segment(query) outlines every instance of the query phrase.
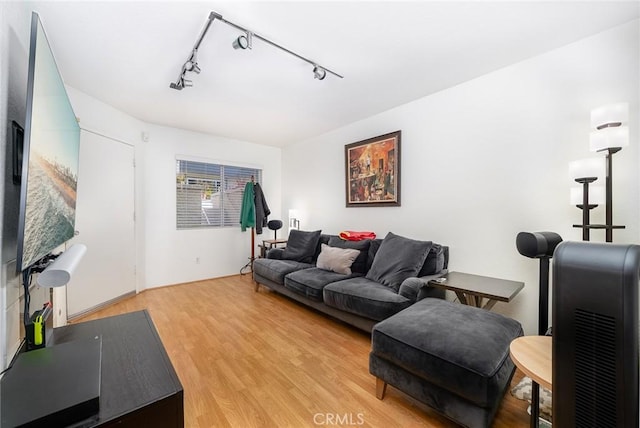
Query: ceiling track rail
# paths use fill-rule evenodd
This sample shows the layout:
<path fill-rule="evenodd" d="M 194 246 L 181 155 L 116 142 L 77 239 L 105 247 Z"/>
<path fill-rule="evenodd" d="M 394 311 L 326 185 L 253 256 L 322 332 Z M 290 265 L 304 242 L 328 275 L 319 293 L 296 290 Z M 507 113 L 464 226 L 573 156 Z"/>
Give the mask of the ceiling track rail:
<path fill-rule="evenodd" d="M 263 36 L 235 23 L 228 20 L 224 19 L 222 15 L 212 11 L 209 16 L 193 47 L 189 56 L 182 67 L 181 71 L 176 81 L 169 84 L 170 88 L 180 90 L 184 88 L 194 86 L 191 80 L 186 79 L 186 73 L 191 72 L 200 73 L 200 68 L 197 62 L 197 56 L 198 50 L 206 34 L 213 23 L 216 19 L 224 23 L 245 33 L 245 35 L 241 35 L 233 44 L 233 48 L 251 49 L 253 37 L 258 39 L 299 59 L 313 66 L 314 77 L 319 80 L 323 80 L 327 73 L 331 74 L 339 78 L 345 77 L 332 70 L 321 65 L 317 62 L 303 56 L 272 41 Z"/>

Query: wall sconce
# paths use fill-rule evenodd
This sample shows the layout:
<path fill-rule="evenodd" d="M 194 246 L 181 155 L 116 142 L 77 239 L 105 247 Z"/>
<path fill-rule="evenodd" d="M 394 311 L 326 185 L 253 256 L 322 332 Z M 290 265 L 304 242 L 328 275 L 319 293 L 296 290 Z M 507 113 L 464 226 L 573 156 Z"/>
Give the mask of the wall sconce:
<path fill-rule="evenodd" d="M 622 229 L 626 226 L 614 226 L 612 216 L 612 156 L 624 147 L 628 146 L 629 142 L 629 132 L 627 124 L 628 120 L 628 103 L 622 102 L 599 107 L 591 111 L 591 123 L 592 131 L 590 134 L 590 147 L 591 151 L 606 153 L 606 167 L 605 224 L 601 227 L 605 229 L 606 238 L 606 242 L 612 242 L 612 235 L 613 229 Z"/>
<path fill-rule="evenodd" d="M 299 212 L 295 209 L 290 209 L 289 212 L 289 228 L 299 230 L 300 228 Z"/>

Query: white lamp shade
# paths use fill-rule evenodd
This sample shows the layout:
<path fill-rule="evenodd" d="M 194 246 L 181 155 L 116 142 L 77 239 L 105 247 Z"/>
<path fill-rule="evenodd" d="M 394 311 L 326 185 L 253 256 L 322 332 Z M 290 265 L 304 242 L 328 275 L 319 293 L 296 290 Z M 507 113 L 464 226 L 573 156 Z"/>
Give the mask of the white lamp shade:
<path fill-rule="evenodd" d="M 588 158 L 570 162 L 569 165 L 569 177 L 573 180 L 590 177 L 594 177 L 599 178 L 604 177 L 605 169 L 604 158 L 600 157 Z"/>
<path fill-rule="evenodd" d="M 590 150 L 595 152 L 605 150 L 611 148 L 619 148 L 628 146 L 629 142 L 629 130 L 627 126 L 620 126 L 616 127 L 609 127 L 590 132 Z"/>
<path fill-rule="evenodd" d="M 604 186 L 590 186 L 589 188 L 588 203 L 592 205 L 600 205 L 605 203 L 605 190 Z M 583 187 L 572 187 L 570 190 L 570 205 L 583 205 Z"/>
<path fill-rule="evenodd" d="M 38 275 L 37 282 L 39 286 L 47 288 L 65 286 L 70 280 L 72 275 L 80 261 L 86 252 L 87 248 L 84 244 L 74 244 L 50 264 L 43 272 Z"/>
<path fill-rule="evenodd" d="M 628 123 L 628 103 L 624 102 L 618 102 L 620 103 L 609 104 L 596 108 L 591 111 L 591 125 L 592 129 L 596 129 L 601 126 L 613 123 Z"/>
<path fill-rule="evenodd" d="M 289 209 L 289 225 L 290 229 L 292 228 L 299 229 L 299 224 L 300 218 L 299 219 L 300 212 L 296 209 Z"/>

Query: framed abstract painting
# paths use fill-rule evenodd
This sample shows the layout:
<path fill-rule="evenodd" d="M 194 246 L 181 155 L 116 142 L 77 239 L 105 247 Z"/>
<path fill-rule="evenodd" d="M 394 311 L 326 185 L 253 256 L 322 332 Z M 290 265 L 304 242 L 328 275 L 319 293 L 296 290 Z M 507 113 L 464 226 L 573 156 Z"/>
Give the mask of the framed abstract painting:
<path fill-rule="evenodd" d="M 400 206 L 400 160 L 401 130 L 346 145 L 345 150 L 346 198 L 346 207 Z"/>

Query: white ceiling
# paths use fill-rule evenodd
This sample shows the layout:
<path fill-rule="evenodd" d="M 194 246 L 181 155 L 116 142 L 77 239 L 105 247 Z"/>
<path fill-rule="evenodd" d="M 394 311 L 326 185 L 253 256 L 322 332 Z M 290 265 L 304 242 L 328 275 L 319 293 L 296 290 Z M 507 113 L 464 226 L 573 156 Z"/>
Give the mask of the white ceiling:
<path fill-rule="evenodd" d="M 292 2 L 150 2 L 35 2 L 30 4 L 39 13 L 66 83 L 145 122 L 192 130 L 268 145 L 283 146 L 315 136 L 564 45 L 639 17 L 640 3 L 636 2 L 523 2 L 519 1 L 429 2 Z M 322 81 L 313 79 L 312 66 L 254 38 L 253 50 L 233 50 L 231 43 L 241 32 L 216 20 L 200 46 L 199 61 L 203 73 L 191 76 L 195 86 L 178 91 L 169 88 L 169 82 L 175 81 L 211 11 L 268 38 L 345 76 L 343 80 L 329 75 Z"/>

